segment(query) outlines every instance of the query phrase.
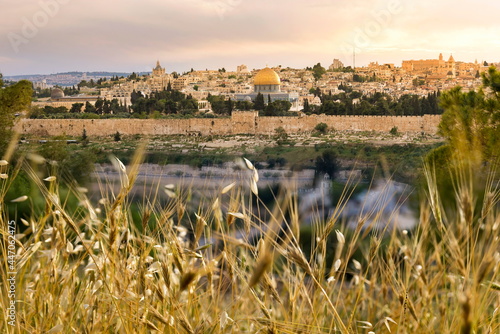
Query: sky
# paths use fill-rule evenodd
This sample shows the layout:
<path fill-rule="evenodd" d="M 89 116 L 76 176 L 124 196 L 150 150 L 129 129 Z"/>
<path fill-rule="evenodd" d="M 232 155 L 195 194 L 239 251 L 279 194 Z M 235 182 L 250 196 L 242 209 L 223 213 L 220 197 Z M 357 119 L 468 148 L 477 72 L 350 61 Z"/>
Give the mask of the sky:
<path fill-rule="evenodd" d="M 336 57 L 347 66 L 364 66 L 373 61 L 401 66 L 401 60 L 420 59 L 436 59 L 441 52 L 446 59 L 452 54 L 457 61 L 500 62 L 500 1 L 494 0 L 235 0 L 0 0 L 0 72 L 5 75 L 44 74 L 72 71 L 91 71 L 150 72 L 158 59 L 167 72 L 226 68 L 233 72 L 238 65 L 245 64 L 251 69 L 263 68 L 267 65 L 300 68 L 320 63 L 327 68 Z"/>

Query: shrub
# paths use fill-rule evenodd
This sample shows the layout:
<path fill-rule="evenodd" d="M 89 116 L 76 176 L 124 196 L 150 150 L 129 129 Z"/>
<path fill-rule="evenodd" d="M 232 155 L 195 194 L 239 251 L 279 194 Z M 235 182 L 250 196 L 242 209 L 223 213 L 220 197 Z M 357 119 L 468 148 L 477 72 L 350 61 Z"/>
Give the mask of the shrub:
<path fill-rule="evenodd" d="M 275 134 L 274 138 L 276 141 L 279 146 L 286 144 L 288 141 L 288 135 L 286 131 L 283 127 L 279 127 L 275 129 Z"/>
<path fill-rule="evenodd" d="M 398 127 L 393 126 L 395 127 L 391 128 L 390 133 L 391 135 L 396 136 L 399 134 L 398 129 Z"/>
<path fill-rule="evenodd" d="M 320 123 L 316 125 L 314 129 L 319 132 L 324 134 L 325 133 L 327 132 L 328 126 L 326 123 Z"/>

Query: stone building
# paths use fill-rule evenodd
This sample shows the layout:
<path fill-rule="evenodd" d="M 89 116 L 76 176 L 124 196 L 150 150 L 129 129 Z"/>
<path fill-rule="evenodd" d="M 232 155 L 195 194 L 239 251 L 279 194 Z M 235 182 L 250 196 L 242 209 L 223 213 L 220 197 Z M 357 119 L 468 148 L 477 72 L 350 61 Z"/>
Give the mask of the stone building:
<path fill-rule="evenodd" d="M 338 59 L 334 59 L 332 64 L 329 66 L 329 70 L 335 70 L 340 69 L 344 67 L 344 64 Z"/>
<path fill-rule="evenodd" d="M 438 59 L 416 60 L 408 60 L 402 62 L 402 69 L 409 74 L 425 76 L 429 76 L 433 79 L 443 78 L 441 79 L 453 79 L 459 76 L 474 76 L 481 71 L 481 65 L 477 61 L 473 63 L 460 62 L 456 62 L 452 54 L 446 62 L 441 53 Z"/>

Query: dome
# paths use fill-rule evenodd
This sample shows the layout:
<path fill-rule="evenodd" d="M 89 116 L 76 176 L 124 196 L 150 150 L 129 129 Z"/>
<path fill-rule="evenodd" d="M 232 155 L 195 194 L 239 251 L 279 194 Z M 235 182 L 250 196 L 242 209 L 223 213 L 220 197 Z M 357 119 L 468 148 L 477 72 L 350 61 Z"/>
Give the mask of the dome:
<path fill-rule="evenodd" d="M 281 85 L 280 78 L 276 72 L 272 69 L 268 67 L 266 67 L 258 72 L 254 79 L 254 85 Z"/>
<path fill-rule="evenodd" d="M 154 70 L 162 70 L 162 68 L 158 59 L 155 69 L 154 67 Z"/>
<path fill-rule="evenodd" d="M 51 91 L 51 99 L 59 99 L 64 97 L 64 93 L 62 89 L 56 88 Z"/>

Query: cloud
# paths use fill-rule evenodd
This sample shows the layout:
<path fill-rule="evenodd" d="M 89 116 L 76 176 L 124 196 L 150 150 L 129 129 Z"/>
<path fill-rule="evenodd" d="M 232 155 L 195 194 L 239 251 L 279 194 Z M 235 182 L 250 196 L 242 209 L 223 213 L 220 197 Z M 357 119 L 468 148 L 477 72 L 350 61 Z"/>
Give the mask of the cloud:
<path fill-rule="evenodd" d="M 170 70 L 184 71 L 190 68 L 215 68 L 245 63 L 250 66 L 261 67 L 263 62 L 294 66 L 309 66 L 319 61 L 326 62 L 343 57 L 345 62 L 352 59 L 345 45 L 353 45 L 359 31 L 364 32 L 380 19 L 385 20 L 383 15 L 391 5 L 398 4 L 403 8 L 396 14 L 392 14 L 362 48 L 358 44 L 359 62 L 394 60 L 432 56 L 439 50 L 465 54 L 471 57 L 474 50 L 482 52 L 486 58 L 499 54 L 497 32 L 500 26 L 496 19 L 500 2 L 480 0 L 473 3 L 467 2 L 424 0 L 418 2 L 407 0 L 274 0 L 180 0 L 115 0 L 99 1 L 67 0 L 38 32 L 15 51 L 7 38 L 10 32 L 22 35 L 23 24 L 45 9 L 42 4 L 61 0 L 0 0 L 3 11 L 0 15 L 0 47 L 3 57 L 15 60 L 9 62 L 8 74 L 77 70 L 148 70 L 158 58 Z M 5 61 L 0 59 L 0 65 L 5 72 Z M 413 56 L 409 50 L 420 50 Z"/>

